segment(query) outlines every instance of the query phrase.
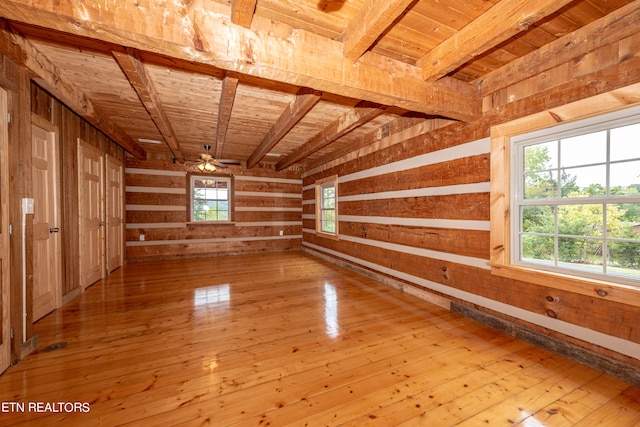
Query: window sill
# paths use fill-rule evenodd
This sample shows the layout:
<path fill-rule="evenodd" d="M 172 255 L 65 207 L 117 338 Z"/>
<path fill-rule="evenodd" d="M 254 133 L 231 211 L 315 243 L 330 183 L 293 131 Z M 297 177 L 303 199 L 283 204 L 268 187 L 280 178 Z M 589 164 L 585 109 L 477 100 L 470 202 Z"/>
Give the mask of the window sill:
<path fill-rule="evenodd" d="M 535 284 L 546 287 L 580 294 L 599 299 L 603 299 L 637 307 L 640 307 L 640 289 L 632 286 L 556 273 L 518 266 L 492 263 L 491 268 L 492 274 L 502 277 Z"/>
<path fill-rule="evenodd" d="M 186 223 L 187 227 L 192 227 L 211 226 L 235 226 L 236 222 L 232 221 L 228 222 L 208 221 L 198 221 L 196 222 L 188 222 Z"/>
<path fill-rule="evenodd" d="M 320 237 L 326 238 L 332 240 L 338 241 L 339 239 L 339 235 L 335 234 L 332 234 L 316 230 L 316 235 Z"/>

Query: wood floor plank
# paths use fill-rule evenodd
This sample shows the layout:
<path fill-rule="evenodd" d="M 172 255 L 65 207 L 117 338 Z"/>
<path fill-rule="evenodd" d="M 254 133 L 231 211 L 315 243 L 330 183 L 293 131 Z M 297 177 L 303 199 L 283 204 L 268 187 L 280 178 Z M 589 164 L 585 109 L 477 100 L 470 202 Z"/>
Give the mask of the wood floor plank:
<path fill-rule="evenodd" d="M 525 427 L 531 424 L 552 425 L 556 427 L 570 427 L 575 425 L 587 416 L 596 411 L 608 401 L 607 398 L 612 399 L 617 396 L 629 387 L 627 383 L 606 375 L 600 375 L 590 382 L 568 394 L 563 398 L 548 405 L 537 412 L 519 422 L 516 426 Z"/>
<path fill-rule="evenodd" d="M 605 425 L 613 417 L 629 425 L 640 422 L 640 390 L 605 375 L 362 276 L 298 251 L 206 259 L 140 263 L 126 265 L 35 325 L 40 350 L 0 375 L 0 401 L 24 404 L 87 403 L 90 412 L 18 411 L 0 413 L 0 425 L 180 425 L 250 426 L 257 425 L 336 425 L 363 426 L 420 425 L 437 419 L 437 426 L 486 424 L 487 419 L 499 425 L 519 423 L 523 426 L 539 421 L 551 425 Z M 42 351 L 46 346 L 64 341 L 67 347 L 49 352 Z"/>

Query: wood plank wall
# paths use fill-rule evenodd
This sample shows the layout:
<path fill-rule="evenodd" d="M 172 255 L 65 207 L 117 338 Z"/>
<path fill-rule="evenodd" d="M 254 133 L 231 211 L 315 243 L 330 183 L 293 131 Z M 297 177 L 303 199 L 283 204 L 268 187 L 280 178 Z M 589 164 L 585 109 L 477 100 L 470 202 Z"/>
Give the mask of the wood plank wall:
<path fill-rule="evenodd" d="M 266 167 L 257 167 L 248 170 L 239 166 L 231 166 L 220 173 L 234 175 L 234 196 L 235 212 L 233 224 L 195 225 L 188 224 L 187 215 L 188 191 L 187 172 L 185 166 L 162 160 L 140 161 L 128 156 L 126 163 L 126 260 L 133 261 L 156 259 L 172 259 L 188 257 L 200 257 L 273 251 L 300 250 L 302 238 L 302 217 L 301 194 L 302 181 L 299 172 L 287 171 L 277 172 Z M 144 234 L 144 242 L 139 238 Z"/>
<path fill-rule="evenodd" d="M 640 81 L 640 37 L 628 28 L 635 28 L 630 22 L 613 25 L 608 20 L 594 24 L 601 27 L 589 37 L 572 33 L 550 46 L 540 57 L 523 59 L 522 63 L 495 75 L 479 83 L 484 97 L 484 118 L 472 123 L 455 123 L 423 133 L 407 130 L 401 142 L 379 146 L 374 150 L 361 149 L 303 173 L 303 249 L 307 251 L 373 275 L 407 289 L 427 289 L 439 301 L 453 301 L 580 347 L 613 360 L 640 367 L 640 308 L 633 306 L 491 275 L 489 264 L 489 217 L 490 207 L 489 132 L 492 125 L 504 122 L 632 84 Z M 319 179 L 337 174 L 339 178 L 339 240 L 325 238 L 315 232 L 315 207 L 314 184 Z"/>

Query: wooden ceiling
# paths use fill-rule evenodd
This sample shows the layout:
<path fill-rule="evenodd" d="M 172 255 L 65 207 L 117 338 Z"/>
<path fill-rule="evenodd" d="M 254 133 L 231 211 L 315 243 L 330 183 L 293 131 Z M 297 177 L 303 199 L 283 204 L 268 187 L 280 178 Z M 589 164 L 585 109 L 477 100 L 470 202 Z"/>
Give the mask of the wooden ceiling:
<path fill-rule="evenodd" d="M 135 1 L 95 0 L 56 2 L 40 0 L 1 0 L 0 5 L 1 53 L 15 52 L 8 46 L 18 46 L 21 53 L 12 57 L 30 69 L 36 82 L 139 158 L 175 158 L 180 161 L 197 159 L 207 143 L 217 158 L 238 160 L 250 167 L 266 162 L 275 163 L 278 170 L 294 165 L 304 169 L 379 137 L 380 128 L 444 119 L 470 121 L 481 116 L 481 86 L 486 76 L 500 72 L 500 68 L 632 2 L 628 0 L 329 0 L 139 0 Z"/>

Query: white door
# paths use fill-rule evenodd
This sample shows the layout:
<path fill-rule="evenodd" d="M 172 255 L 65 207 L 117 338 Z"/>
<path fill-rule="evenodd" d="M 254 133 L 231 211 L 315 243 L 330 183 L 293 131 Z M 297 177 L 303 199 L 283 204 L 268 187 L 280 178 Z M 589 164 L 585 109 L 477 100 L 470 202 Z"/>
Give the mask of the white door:
<path fill-rule="evenodd" d="M 0 321 L 1 325 L 0 332 L 0 374 L 10 365 L 10 353 L 11 349 L 10 330 L 10 304 L 9 281 L 9 264 L 8 201 L 8 130 L 7 117 L 8 111 L 7 92 L 0 88 Z"/>
<path fill-rule="evenodd" d="M 106 160 L 106 214 L 107 234 L 106 245 L 107 255 L 106 260 L 108 273 L 123 265 L 124 251 L 124 214 L 123 191 L 124 171 L 123 164 L 111 156 L 106 155 Z"/>
<path fill-rule="evenodd" d="M 34 205 L 33 224 L 33 290 L 32 294 L 33 314 L 33 322 L 38 320 L 59 306 L 61 298 L 61 245 L 59 233 L 59 220 L 57 196 L 58 189 L 57 182 L 59 174 L 57 172 L 57 140 L 55 131 L 48 130 L 36 124 L 32 124 L 32 172 Z"/>
<path fill-rule="evenodd" d="M 104 166 L 102 153 L 89 145 L 79 140 L 79 161 L 78 165 L 79 175 L 79 212 L 80 252 L 79 256 L 80 274 L 80 284 L 82 288 L 86 288 L 104 277 L 105 272 L 104 231 L 105 227 L 103 189 L 104 183 L 103 170 Z"/>

